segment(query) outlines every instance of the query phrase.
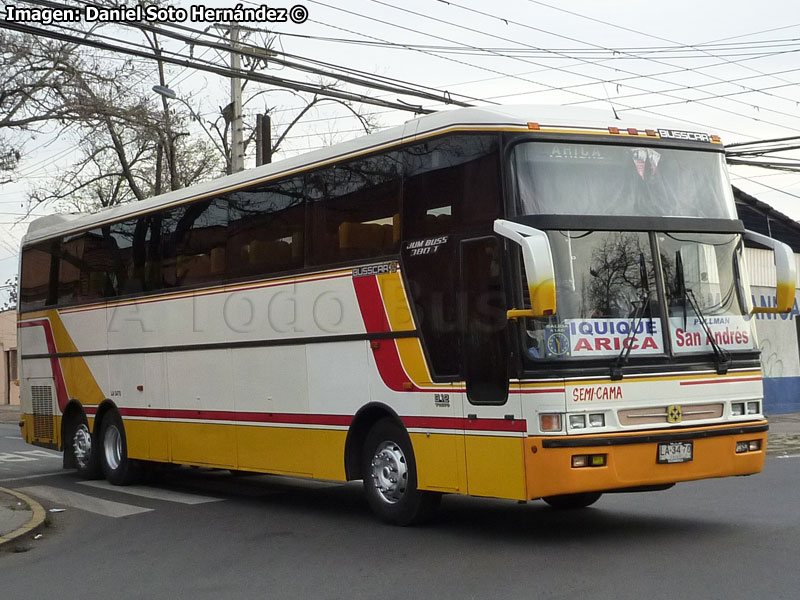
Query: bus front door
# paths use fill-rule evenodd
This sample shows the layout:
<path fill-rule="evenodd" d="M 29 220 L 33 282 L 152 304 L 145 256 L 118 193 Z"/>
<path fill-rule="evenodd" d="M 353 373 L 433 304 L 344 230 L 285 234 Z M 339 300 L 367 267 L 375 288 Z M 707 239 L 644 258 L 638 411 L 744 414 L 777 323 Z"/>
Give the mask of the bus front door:
<path fill-rule="evenodd" d="M 516 386 L 509 390 L 510 345 L 507 328 L 506 305 L 502 269 L 502 249 L 496 237 L 487 236 L 462 240 L 460 244 L 459 289 L 462 371 L 465 383 L 464 414 L 466 467 L 468 491 L 470 495 L 525 499 L 525 490 L 523 445 L 525 425 L 522 419 L 520 397 Z"/>

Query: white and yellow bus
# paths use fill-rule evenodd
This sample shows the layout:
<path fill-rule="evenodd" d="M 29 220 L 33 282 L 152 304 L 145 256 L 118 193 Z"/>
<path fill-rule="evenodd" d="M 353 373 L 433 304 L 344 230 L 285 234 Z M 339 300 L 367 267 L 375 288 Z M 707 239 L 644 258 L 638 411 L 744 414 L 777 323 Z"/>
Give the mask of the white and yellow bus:
<path fill-rule="evenodd" d="M 429 115 L 384 132 L 143 201 L 87 215 L 58 215 L 34 221 L 23 242 L 20 280 L 19 341 L 23 436 L 30 443 L 63 449 L 65 466 L 122 485 L 132 482 L 152 463 L 173 463 L 341 481 L 362 479 L 370 507 L 387 521 L 406 525 L 428 514 L 444 493 L 526 500 L 539 498 L 560 509 L 588 506 L 605 492 L 658 490 L 686 480 L 757 473 L 763 468 L 768 425 L 762 414 L 762 378 L 742 249 L 745 236 L 774 251 L 778 283 L 776 311 L 790 311 L 795 278 L 791 251 L 781 243 L 746 232 L 736 215 L 722 147 L 717 136 L 671 128 L 639 118 L 624 126 L 604 113 L 529 106 L 461 109 Z"/>

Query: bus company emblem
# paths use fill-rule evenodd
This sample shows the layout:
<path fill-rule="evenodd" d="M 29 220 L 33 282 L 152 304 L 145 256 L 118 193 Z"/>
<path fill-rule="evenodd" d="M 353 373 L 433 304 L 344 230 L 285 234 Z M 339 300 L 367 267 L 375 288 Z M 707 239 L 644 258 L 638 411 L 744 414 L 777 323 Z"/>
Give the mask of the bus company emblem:
<path fill-rule="evenodd" d="M 395 273 L 398 271 L 398 261 L 393 261 L 384 263 L 353 268 L 352 275 L 353 278 L 377 275 Z"/>
<path fill-rule="evenodd" d="M 551 327 L 546 327 L 546 355 L 551 356 L 570 356 L 570 339 L 567 332 L 563 328 Z"/>
<path fill-rule="evenodd" d="M 669 423 L 680 423 L 682 420 L 682 410 L 680 405 L 670 405 L 667 410 L 667 419 Z"/>
<path fill-rule="evenodd" d="M 658 132 L 659 136 L 663 139 L 672 139 L 690 141 L 711 142 L 711 139 L 709 135 L 705 133 L 684 131 L 665 129 L 659 129 Z"/>

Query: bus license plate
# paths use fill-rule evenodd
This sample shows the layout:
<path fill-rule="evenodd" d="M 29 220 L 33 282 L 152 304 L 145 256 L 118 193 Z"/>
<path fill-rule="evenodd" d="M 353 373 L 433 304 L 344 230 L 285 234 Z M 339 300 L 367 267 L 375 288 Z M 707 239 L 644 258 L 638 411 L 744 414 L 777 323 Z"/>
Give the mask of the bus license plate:
<path fill-rule="evenodd" d="M 693 442 L 689 441 L 683 442 L 666 442 L 658 444 L 658 450 L 657 463 L 678 463 L 689 462 L 693 460 Z"/>

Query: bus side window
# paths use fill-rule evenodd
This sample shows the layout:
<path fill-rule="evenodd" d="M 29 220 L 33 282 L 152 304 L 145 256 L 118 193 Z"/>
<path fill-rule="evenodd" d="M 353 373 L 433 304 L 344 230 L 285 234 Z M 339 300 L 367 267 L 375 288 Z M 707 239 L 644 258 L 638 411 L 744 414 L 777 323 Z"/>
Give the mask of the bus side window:
<path fill-rule="evenodd" d="M 309 200 L 309 263 L 319 265 L 360 260 L 392 255 L 398 251 L 400 236 L 399 225 L 400 195 L 402 187 L 400 153 L 392 152 L 312 172 L 306 176 L 306 193 Z"/>
<path fill-rule="evenodd" d="M 146 245 L 148 232 L 147 219 L 143 217 L 112 224 L 109 228 L 108 234 L 113 254 L 112 262 L 114 279 L 117 295 L 123 295 L 141 292 L 145 290 L 145 284 Z"/>
<path fill-rule="evenodd" d="M 59 305 L 78 303 L 81 296 L 81 289 L 82 269 L 84 272 L 84 286 L 88 286 L 88 274 L 82 266 L 85 237 L 84 232 L 61 239 L 59 254 L 58 300 Z"/>
<path fill-rule="evenodd" d="M 230 278 L 269 274 L 301 268 L 304 262 L 305 207 L 302 176 L 298 176 L 275 183 L 269 183 L 252 189 L 231 193 L 229 200 L 229 224 L 230 232 L 226 248 L 227 271 Z"/>
<path fill-rule="evenodd" d="M 56 304 L 57 300 L 58 265 L 58 256 L 59 240 L 49 240 L 25 248 L 22 257 L 22 268 L 19 303 L 21 312 L 31 311 Z"/>
<path fill-rule="evenodd" d="M 158 250 L 151 253 L 154 272 L 152 282 L 154 289 L 178 287 L 202 283 L 212 285 L 225 280 L 225 247 L 227 240 L 227 198 L 214 198 L 171 209 L 161 214 L 160 225 L 160 236 L 154 237 L 151 233 L 151 240 L 158 239 Z"/>
<path fill-rule="evenodd" d="M 411 146 L 404 151 L 405 174 L 403 200 L 403 239 L 415 239 L 455 233 L 491 233 L 493 221 L 501 215 L 501 197 L 498 140 L 495 135 L 459 135 Z"/>

